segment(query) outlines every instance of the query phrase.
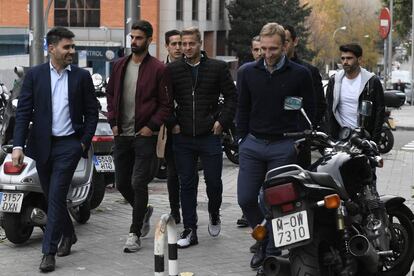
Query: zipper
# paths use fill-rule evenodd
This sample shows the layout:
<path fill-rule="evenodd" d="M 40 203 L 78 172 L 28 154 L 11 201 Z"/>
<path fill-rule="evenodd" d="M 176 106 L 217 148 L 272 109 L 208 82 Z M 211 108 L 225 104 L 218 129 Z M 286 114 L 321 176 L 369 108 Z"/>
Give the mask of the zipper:
<path fill-rule="evenodd" d="M 195 90 L 197 85 L 198 79 L 199 67 L 197 67 L 195 82 L 193 86 L 192 87 L 192 103 L 193 113 L 192 111 L 193 119 L 193 136 L 196 136 L 196 132 L 195 117 L 195 109 L 196 105 L 195 100 Z"/>

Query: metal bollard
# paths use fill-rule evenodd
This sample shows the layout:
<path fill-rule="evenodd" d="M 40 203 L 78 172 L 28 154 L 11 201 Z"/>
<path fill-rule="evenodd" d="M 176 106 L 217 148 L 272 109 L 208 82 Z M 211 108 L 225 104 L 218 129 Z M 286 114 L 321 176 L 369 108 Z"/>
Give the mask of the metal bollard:
<path fill-rule="evenodd" d="M 165 237 L 165 233 L 167 230 L 168 238 L 168 256 L 169 260 L 168 262 L 169 272 L 169 276 L 178 276 L 177 245 L 177 231 L 175 222 L 173 217 L 168 214 L 161 215 L 161 220 L 157 223 L 155 231 L 154 244 L 155 276 L 164 276 L 164 251 Z"/>

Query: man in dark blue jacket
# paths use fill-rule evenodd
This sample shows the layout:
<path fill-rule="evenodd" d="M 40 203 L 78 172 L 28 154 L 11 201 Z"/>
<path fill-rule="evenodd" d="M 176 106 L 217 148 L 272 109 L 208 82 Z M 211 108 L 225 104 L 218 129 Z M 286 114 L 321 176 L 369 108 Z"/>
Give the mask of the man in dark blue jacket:
<path fill-rule="evenodd" d="M 308 70 L 300 65 L 289 61 L 285 55 L 286 45 L 284 28 L 276 23 L 267 23 L 260 32 L 260 40 L 263 59 L 243 65 L 238 71 L 237 86 L 239 96 L 237 122 L 238 131 L 240 135 L 239 148 L 239 158 L 240 166 L 238 180 L 238 202 L 252 229 L 263 221 L 264 216 L 259 207 L 257 198 L 267 171 L 280 166 L 296 162 L 297 153 L 294 140 L 284 137 L 282 133 L 295 132 L 301 129 L 301 112 L 284 110 L 284 99 L 289 96 L 302 97 L 303 101 L 303 107 L 312 120 L 314 112 L 314 96 L 311 76 Z M 263 244 L 254 255 L 250 264 L 252 268 L 258 268 L 262 263 L 266 254 L 275 254 L 270 250 L 274 249 L 273 240 L 269 236 L 267 244 Z"/>
<path fill-rule="evenodd" d="M 66 207 L 66 198 L 74 172 L 82 154 L 86 154 L 95 131 L 98 119 L 98 111 L 94 88 L 89 72 L 71 65 L 75 51 L 74 34 L 68 29 L 61 27 L 56 27 L 49 31 L 46 38 L 51 61 L 31 68 L 28 72 L 24 80 L 17 108 L 12 159 L 15 166 L 21 165 L 24 158 L 23 150 L 28 134 L 29 123 L 33 122 L 25 153 L 36 161 L 36 167 L 42 188 L 48 202 L 47 223 L 43 239 L 42 251 L 44 255 L 39 268 L 43 272 L 53 271 L 55 267 L 55 253 L 59 256 L 65 256 L 70 254 L 71 247 L 77 240 L 72 223 Z M 61 242 L 58 249 L 58 244 L 61 239 Z"/>

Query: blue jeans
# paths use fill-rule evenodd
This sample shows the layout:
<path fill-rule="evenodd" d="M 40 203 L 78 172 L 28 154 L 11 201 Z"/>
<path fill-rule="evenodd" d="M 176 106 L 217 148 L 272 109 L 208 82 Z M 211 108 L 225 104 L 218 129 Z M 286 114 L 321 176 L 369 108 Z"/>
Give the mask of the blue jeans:
<path fill-rule="evenodd" d="M 197 228 L 197 212 L 196 214 L 198 181 L 197 162 L 199 156 L 203 167 L 206 184 L 206 190 L 209 201 L 208 208 L 209 213 L 218 213 L 222 202 L 222 190 L 223 190 L 221 177 L 223 162 L 221 141 L 219 135 L 194 136 L 196 137 L 179 134 L 173 134 L 173 149 L 175 157 L 177 171 L 180 183 L 180 195 L 184 228 Z"/>
<path fill-rule="evenodd" d="M 238 202 L 251 228 L 262 222 L 265 217 L 259 205 L 258 200 L 259 193 L 265 178 L 266 172 L 274 168 L 285 165 L 295 163 L 297 154 L 294 145 L 294 141 L 290 139 L 285 139 L 272 142 L 265 140 L 259 139 L 249 134 L 239 146 L 239 171 L 237 189 Z M 271 248 L 273 243 L 273 239 L 269 239 Z M 271 230 L 271 224 L 269 229 Z"/>

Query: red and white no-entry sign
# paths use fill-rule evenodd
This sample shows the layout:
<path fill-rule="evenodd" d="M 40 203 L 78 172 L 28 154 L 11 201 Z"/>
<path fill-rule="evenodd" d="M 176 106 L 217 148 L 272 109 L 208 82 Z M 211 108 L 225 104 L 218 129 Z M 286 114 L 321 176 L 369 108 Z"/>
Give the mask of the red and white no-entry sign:
<path fill-rule="evenodd" d="M 380 13 L 379 20 L 380 18 L 379 33 L 382 39 L 386 39 L 388 37 L 390 30 L 391 21 L 391 17 L 390 12 L 388 8 L 382 8 Z"/>

